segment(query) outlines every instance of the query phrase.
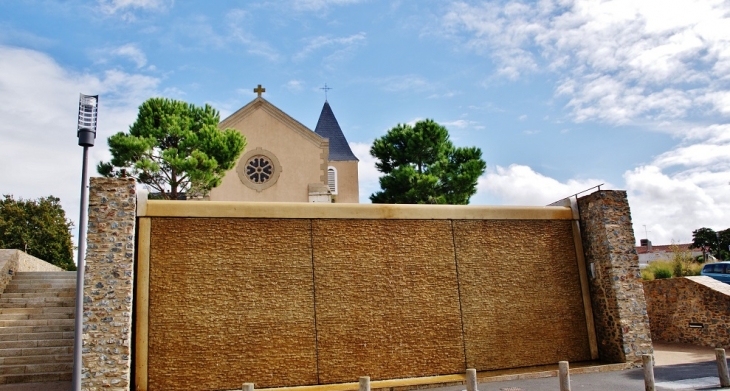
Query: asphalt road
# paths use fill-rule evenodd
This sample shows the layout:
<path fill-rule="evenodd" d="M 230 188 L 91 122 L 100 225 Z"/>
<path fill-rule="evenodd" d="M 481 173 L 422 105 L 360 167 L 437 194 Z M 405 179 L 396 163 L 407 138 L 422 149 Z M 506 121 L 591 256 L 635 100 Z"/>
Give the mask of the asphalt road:
<path fill-rule="evenodd" d="M 715 361 L 704 362 L 663 366 L 654 368 L 656 389 L 660 391 L 679 390 L 721 390 Z M 604 391 L 608 390 L 625 391 L 641 391 L 645 389 L 643 368 L 638 368 L 630 370 L 611 372 L 571 375 L 571 391 Z M 481 383 L 477 386 L 480 391 L 559 391 L 559 381 L 557 377 L 546 378 L 485 383 Z M 447 391 L 459 391 L 464 390 L 464 386 L 454 386 L 432 390 Z"/>

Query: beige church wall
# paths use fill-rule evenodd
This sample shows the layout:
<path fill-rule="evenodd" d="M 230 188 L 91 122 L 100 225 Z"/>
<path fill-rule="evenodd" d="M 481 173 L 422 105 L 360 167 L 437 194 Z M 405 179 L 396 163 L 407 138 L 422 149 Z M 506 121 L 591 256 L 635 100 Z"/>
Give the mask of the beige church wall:
<path fill-rule="evenodd" d="M 338 194 L 334 196 L 335 202 L 344 203 L 359 203 L 359 190 L 358 167 L 358 161 L 330 161 L 328 165 L 333 167 L 337 170 L 338 190 Z"/>
<path fill-rule="evenodd" d="M 274 109 L 263 108 L 244 113 L 238 116 L 234 115 L 221 123 L 220 128 L 233 128 L 238 130 L 247 138 L 247 145 L 242 156 L 258 147 L 273 153 L 280 163 L 281 173 L 275 184 L 261 191 L 254 190 L 243 184 L 236 171 L 237 166 L 246 163 L 239 160 L 235 168 L 226 173 L 220 186 L 210 192 L 210 200 L 242 201 L 257 202 L 265 201 L 280 202 L 308 202 L 308 184 L 313 183 L 326 183 L 326 167 L 328 144 L 310 130 L 311 136 L 304 136 L 294 128 L 304 126 L 289 119 L 282 119 Z"/>
<path fill-rule="evenodd" d="M 150 238 L 140 237 L 140 250 L 149 247 L 149 276 L 138 276 L 140 286 L 149 281 L 149 313 L 138 307 L 138 318 L 148 316 L 148 328 L 137 333 L 149 337 L 135 346 L 147 345 L 146 362 L 147 384 L 139 390 L 194 389 L 238 389 L 243 382 L 254 382 L 257 388 L 348 382 L 366 374 L 374 380 L 463 373 L 468 365 L 481 370 L 553 363 L 564 359 L 574 361 L 589 360 L 588 339 L 569 207 L 534 208 L 415 205 L 252 203 L 216 202 L 195 203 L 155 201 L 147 201 L 141 220 L 151 221 Z"/>

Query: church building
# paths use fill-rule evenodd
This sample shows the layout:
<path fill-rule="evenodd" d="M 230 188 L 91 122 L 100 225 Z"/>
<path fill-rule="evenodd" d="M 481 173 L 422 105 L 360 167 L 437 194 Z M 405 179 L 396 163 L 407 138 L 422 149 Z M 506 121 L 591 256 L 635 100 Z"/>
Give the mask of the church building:
<path fill-rule="evenodd" d="M 286 202 L 332 202 L 359 203 L 358 168 L 358 159 L 353 153 L 326 99 L 315 130 L 311 130 L 260 96 L 266 90 L 259 85 L 254 91 L 259 94 L 255 99 L 218 124 L 221 129 L 234 128 L 244 135 L 248 144 L 234 168 L 225 174 L 221 185 L 210 192 L 210 201 Z"/>

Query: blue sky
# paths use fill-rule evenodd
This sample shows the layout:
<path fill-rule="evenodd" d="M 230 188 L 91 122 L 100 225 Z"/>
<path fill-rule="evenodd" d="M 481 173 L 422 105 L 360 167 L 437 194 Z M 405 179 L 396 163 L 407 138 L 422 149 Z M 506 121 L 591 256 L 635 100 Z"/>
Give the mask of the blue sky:
<path fill-rule="evenodd" d="M 637 240 L 647 235 L 656 244 L 691 241 L 691 230 L 705 226 L 720 230 L 730 226 L 730 2 L 718 0 L 676 0 L 671 2 L 643 0 L 423 1 L 316 0 L 177 2 L 163 0 L 31 1 L 0 3 L 0 191 L 24 198 L 58 195 L 71 220 L 78 220 L 81 150 L 76 144 L 75 125 L 79 93 L 100 95 L 99 132 L 90 163 L 110 159 L 105 139 L 133 123 L 138 105 L 151 96 L 163 96 L 216 107 L 224 118 L 254 98 L 253 88 L 260 83 L 266 88 L 265 98 L 310 128 L 314 128 L 324 100 L 323 84 L 332 87 L 327 98 L 360 163 L 361 203 L 378 188 L 378 174 L 368 153 L 372 141 L 397 124 L 430 117 L 447 127 L 456 146 L 480 146 L 488 167 L 471 204 L 543 205 L 596 185 L 628 191 Z"/>

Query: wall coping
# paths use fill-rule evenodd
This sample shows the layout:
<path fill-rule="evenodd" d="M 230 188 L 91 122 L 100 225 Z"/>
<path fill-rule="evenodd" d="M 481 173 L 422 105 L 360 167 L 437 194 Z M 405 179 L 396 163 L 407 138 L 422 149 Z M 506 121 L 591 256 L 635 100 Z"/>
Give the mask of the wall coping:
<path fill-rule="evenodd" d="M 15 273 L 16 272 L 47 271 L 65 271 L 65 270 L 44 260 L 28 254 L 21 250 L 13 249 L 0 249 L 0 268 L 3 268 L 7 262 L 15 260 L 16 264 L 13 268 Z"/>
<path fill-rule="evenodd" d="M 533 207 L 519 206 L 431 205 L 355 204 L 290 203 L 286 202 L 246 202 L 138 200 L 137 217 L 205 217 L 218 218 L 222 217 L 239 218 L 349 219 L 398 219 L 419 220 L 424 219 L 441 220 L 574 220 L 573 212 L 570 207 L 558 206 Z"/>
<path fill-rule="evenodd" d="M 707 288 L 729 296 L 730 296 L 730 285 L 717 280 L 707 276 L 687 276 L 681 278 L 703 286 Z M 660 280 L 646 281 L 643 283 L 651 283 L 654 281 L 665 281 L 671 279 L 658 279 Z"/>

